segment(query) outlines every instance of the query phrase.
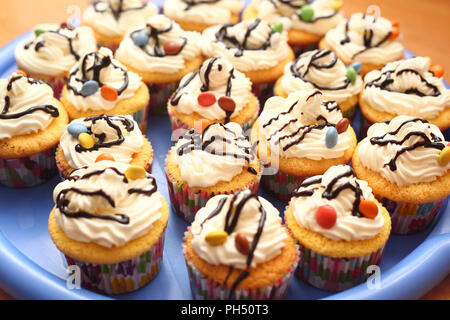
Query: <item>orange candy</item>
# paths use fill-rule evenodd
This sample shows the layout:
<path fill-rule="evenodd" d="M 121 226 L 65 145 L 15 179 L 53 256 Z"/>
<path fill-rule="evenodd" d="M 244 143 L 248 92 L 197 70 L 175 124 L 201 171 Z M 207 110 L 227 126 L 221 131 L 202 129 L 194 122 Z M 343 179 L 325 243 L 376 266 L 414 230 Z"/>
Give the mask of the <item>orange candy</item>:
<path fill-rule="evenodd" d="M 103 85 L 101 88 L 101 94 L 104 99 L 109 101 L 113 101 L 117 100 L 118 96 L 118 93 L 116 89 L 112 87 L 107 85 Z"/>
<path fill-rule="evenodd" d="M 430 70 L 433 74 L 435 77 L 440 78 L 443 76 L 444 72 L 444 70 L 442 66 L 440 65 L 433 65 L 430 69 Z"/>
<path fill-rule="evenodd" d="M 14 72 L 19 75 L 21 75 L 25 77 L 27 77 L 27 76 L 26 72 L 25 72 L 21 70 L 15 70 Z"/>
<path fill-rule="evenodd" d="M 390 40 L 394 40 L 395 39 L 399 36 L 400 32 L 400 28 L 397 26 L 393 26 L 391 32 L 391 33 L 388 39 Z"/>
<path fill-rule="evenodd" d="M 104 160 L 111 161 L 115 161 L 114 157 L 111 154 L 107 153 L 103 153 L 101 154 L 96 158 L 95 162 L 104 161 Z"/>
<path fill-rule="evenodd" d="M 391 23 L 392 26 L 395 27 L 399 27 L 399 23 L 398 20 L 392 20 Z"/>
<path fill-rule="evenodd" d="M 371 219 L 375 219 L 375 218 L 378 214 L 378 207 L 374 201 L 370 200 L 361 199 L 359 206 L 359 212 L 365 217 Z"/>

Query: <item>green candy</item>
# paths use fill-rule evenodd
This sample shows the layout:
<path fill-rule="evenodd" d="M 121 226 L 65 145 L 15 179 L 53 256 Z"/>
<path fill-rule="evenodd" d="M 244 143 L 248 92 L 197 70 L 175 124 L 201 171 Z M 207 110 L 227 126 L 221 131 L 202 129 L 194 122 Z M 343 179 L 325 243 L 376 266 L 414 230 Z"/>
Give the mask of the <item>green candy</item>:
<path fill-rule="evenodd" d="M 300 12 L 300 16 L 301 20 L 308 22 L 312 21 L 314 17 L 314 9 L 309 5 L 305 5 L 301 7 Z"/>
<path fill-rule="evenodd" d="M 42 34 L 46 32 L 44 29 L 42 29 L 38 28 L 40 29 L 35 29 L 34 32 L 36 37 L 37 37 Z"/>
<path fill-rule="evenodd" d="M 281 22 L 277 22 L 273 27 L 273 31 L 277 33 L 282 33 L 283 29 L 283 24 Z"/>
<path fill-rule="evenodd" d="M 350 81 L 352 85 L 355 84 L 357 78 L 357 74 L 356 70 L 352 67 L 349 67 L 346 72 L 346 76 L 349 81 Z"/>

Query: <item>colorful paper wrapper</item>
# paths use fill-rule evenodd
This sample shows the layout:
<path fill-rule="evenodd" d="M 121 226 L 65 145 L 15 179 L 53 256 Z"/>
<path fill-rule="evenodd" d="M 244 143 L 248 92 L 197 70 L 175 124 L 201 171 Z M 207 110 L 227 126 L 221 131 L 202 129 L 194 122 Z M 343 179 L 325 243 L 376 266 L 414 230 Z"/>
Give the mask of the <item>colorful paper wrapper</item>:
<path fill-rule="evenodd" d="M 429 226 L 439 211 L 445 201 L 445 199 L 432 202 L 418 204 L 403 202 L 398 202 L 385 198 L 378 199 L 383 206 L 387 209 L 391 216 L 392 226 L 392 233 L 406 235 L 415 233 L 425 229 Z"/>
<path fill-rule="evenodd" d="M 273 96 L 273 89 L 275 82 L 274 80 L 274 82 L 254 83 L 253 83 L 252 87 L 252 91 L 253 93 L 258 99 L 262 110 L 267 99 L 268 99 Z"/>
<path fill-rule="evenodd" d="M 177 183 L 170 174 L 167 169 L 167 156 L 165 165 L 165 169 L 171 203 L 177 215 L 178 215 L 186 221 L 190 223 L 193 221 L 198 210 L 205 206 L 208 200 L 217 194 L 205 192 L 196 192 L 186 185 Z M 257 194 L 259 188 L 260 174 L 256 178 L 254 182 L 242 189 L 250 189 L 252 193 Z M 234 193 L 241 189 L 230 191 L 229 193 Z"/>
<path fill-rule="evenodd" d="M 299 244 L 302 258 L 297 268 L 297 276 L 306 282 L 317 288 L 329 291 L 342 291 L 365 282 L 369 276 L 367 268 L 372 265 L 379 266 L 383 254 L 384 246 L 375 252 L 360 257 L 352 258 L 336 258 L 323 255 L 316 252 Z"/>
<path fill-rule="evenodd" d="M 196 300 L 279 300 L 284 299 L 300 259 L 300 255 L 298 247 L 296 245 L 296 257 L 292 266 L 286 274 L 274 284 L 255 289 L 240 289 L 230 292 L 231 290 L 214 281 L 209 279 L 200 272 L 190 260 L 187 256 L 185 249 L 185 245 L 183 245 L 183 251 L 188 272 L 192 296 Z"/>
<path fill-rule="evenodd" d="M 270 192 L 281 200 L 286 202 L 290 200 L 295 191 L 299 188 L 301 184 L 305 179 L 309 178 L 309 176 L 296 176 L 284 173 L 279 170 L 276 174 L 272 175 L 263 175 L 261 179 L 262 185 Z"/>
<path fill-rule="evenodd" d="M 58 170 L 55 161 L 55 156 L 56 146 L 42 152 L 27 157 L 12 159 L 0 159 L 0 183 L 8 187 L 19 188 L 31 187 L 43 183 L 47 181 L 57 174 Z"/>
<path fill-rule="evenodd" d="M 39 78 L 39 76 L 33 76 L 33 74 L 29 74 L 29 76 L 33 77 L 33 78 L 42 80 L 43 81 L 52 87 L 54 94 L 55 99 L 60 99 L 63 88 L 66 84 L 68 79 L 65 76 L 61 77 L 60 76 L 44 78 Z"/>
<path fill-rule="evenodd" d="M 103 294 L 111 295 L 128 293 L 136 290 L 144 286 L 152 280 L 158 272 L 162 263 L 163 249 L 164 245 L 165 229 L 154 246 L 138 257 L 125 261 L 113 264 L 96 264 L 88 263 L 76 260 L 66 255 L 65 257 L 69 266 L 78 266 L 81 273 L 81 286 L 89 290 Z"/>
<path fill-rule="evenodd" d="M 144 133 L 146 132 L 147 126 L 147 122 L 149 110 L 149 105 L 146 105 L 145 107 L 133 113 L 133 119 L 138 123 L 140 130 Z"/>
<path fill-rule="evenodd" d="M 151 84 L 147 84 L 150 93 L 149 112 L 150 114 L 159 115 L 164 115 L 168 113 L 167 108 L 168 101 L 171 96 L 176 90 L 178 86 L 179 82 L 171 82 L 169 83 Z"/>

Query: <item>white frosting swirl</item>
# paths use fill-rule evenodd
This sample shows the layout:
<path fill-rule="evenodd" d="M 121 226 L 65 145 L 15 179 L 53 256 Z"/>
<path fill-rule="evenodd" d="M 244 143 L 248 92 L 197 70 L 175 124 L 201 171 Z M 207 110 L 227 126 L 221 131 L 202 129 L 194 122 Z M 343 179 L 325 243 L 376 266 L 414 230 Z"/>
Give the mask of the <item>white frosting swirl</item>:
<path fill-rule="evenodd" d="M 198 1 L 193 0 L 188 1 L 180 0 L 166 0 L 164 6 L 164 13 L 172 19 L 179 21 L 184 21 L 188 22 L 206 24 L 211 25 L 222 24 L 230 22 L 232 14 L 238 15 L 243 6 L 242 0 L 212 0 L 206 1 L 202 0 Z"/>
<path fill-rule="evenodd" d="M 56 109 L 60 106 L 55 105 L 55 101 L 52 88 L 44 82 L 23 76 L 14 72 L 6 79 L 0 79 L 0 115 L 8 116 L 31 110 L 29 108 L 49 105 Z M 24 135 L 44 130 L 51 124 L 54 118 L 49 112 L 40 111 L 31 112 L 16 118 L 4 119 L 0 118 L 0 140 L 11 138 L 15 136 Z M 9 103 L 6 102 L 9 98 Z"/>
<path fill-rule="evenodd" d="M 150 17 L 158 13 L 158 8 L 150 2 L 144 3 L 140 0 L 96 0 L 83 12 L 82 22 L 87 24 L 103 35 L 110 37 L 119 37 L 124 35 L 128 30 L 144 23 Z"/>
<path fill-rule="evenodd" d="M 319 35 L 323 35 L 329 30 L 337 26 L 343 19 L 343 15 L 342 11 L 335 11 L 331 6 L 335 0 L 316 0 L 309 4 L 307 0 L 291 1 L 285 4 L 285 1 L 273 0 L 253 0 L 252 5 L 257 11 L 258 18 L 260 18 L 272 24 L 279 22 L 282 22 L 285 28 L 295 30 L 305 31 Z M 307 4 L 313 9 L 314 13 L 313 20 L 309 22 L 301 19 L 299 14 L 300 8 Z"/>
<path fill-rule="evenodd" d="M 230 181 L 251 163 L 257 161 L 248 138 L 244 136 L 240 125 L 233 122 L 224 125 L 220 123 L 215 123 L 211 125 L 200 135 L 191 130 L 179 139 L 172 150 L 174 159 L 179 168 L 182 180 L 188 183 L 189 187 L 207 187 L 216 185 L 219 181 Z"/>
<path fill-rule="evenodd" d="M 143 85 L 142 78 L 136 73 L 129 71 L 118 61 L 113 59 L 112 53 L 110 49 L 103 47 L 97 51 L 89 53 L 82 57 L 79 62 L 75 65 L 71 71 L 68 82 L 67 98 L 73 105 L 77 109 L 82 111 L 95 110 L 108 110 L 113 109 L 118 102 L 124 99 L 133 97 L 136 91 Z M 91 68 L 95 63 L 99 63 L 103 59 L 110 59 L 111 63 L 101 69 L 99 79 L 102 84 L 118 89 L 122 87 L 126 81 L 126 75 L 128 75 L 128 83 L 125 90 L 119 94 L 115 101 L 110 101 L 103 98 L 100 88 L 93 94 L 86 97 L 80 94 L 75 94 L 71 87 L 76 89 L 77 93 L 81 91 L 84 81 L 89 80 L 93 80 L 94 74 Z M 83 78 L 82 68 L 85 60 L 85 70 L 87 70 L 87 79 Z"/>
<path fill-rule="evenodd" d="M 218 56 L 230 61 L 235 68 L 243 72 L 268 69 L 275 66 L 281 61 L 287 58 L 289 54 L 289 47 L 287 43 L 287 32 L 277 33 L 272 31 L 272 27 L 266 22 L 259 19 L 255 20 L 246 20 L 233 25 L 229 24 L 207 28 L 203 33 L 203 54 L 208 57 Z M 230 42 L 227 38 L 234 39 L 234 44 Z M 238 47 L 235 43 L 239 43 Z"/>
<path fill-rule="evenodd" d="M 185 68 L 185 63 L 201 55 L 201 35 L 196 32 L 185 31 L 181 29 L 179 25 L 163 15 L 157 15 L 152 17 L 147 21 L 147 25 L 142 25 L 129 31 L 116 52 L 116 58 L 122 62 L 138 70 L 149 72 L 158 72 L 172 74 L 177 72 Z M 145 32 L 152 36 L 143 50 L 142 47 L 136 46 L 132 38 L 135 35 L 140 32 Z M 180 52 L 175 55 L 168 55 L 164 53 L 164 45 L 168 42 L 177 41 L 182 48 Z M 161 53 L 155 52 L 156 44 Z"/>
<path fill-rule="evenodd" d="M 334 193 L 339 187 L 348 184 L 361 190 L 362 196 L 365 200 L 375 200 L 374 196 L 367 182 L 356 178 L 351 167 L 347 165 L 338 165 L 330 167 L 322 176 L 316 176 L 309 178 L 303 182 L 303 185 L 313 182 L 317 182 L 307 186 L 300 186 L 297 193 L 307 190 L 312 190 L 312 195 L 294 196 L 291 202 L 293 214 L 298 224 L 302 227 L 313 231 L 335 241 L 343 240 L 350 241 L 369 239 L 373 238 L 380 233 L 384 224 L 384 219 L 380 212 L 380 206 L 377 215 L 373 220 L 362 216 L 353 215 L 353 207 L 356 200 L 356 192 L 349 188 L 344 188 L 334 197 L 328 199 L 323 195 L 334 179 L 342 175 L 332 187 L 329 193 Z M 329 205 L 335 209 L 337 218 L 335 224 L 330 228 L 324 228 L 317 223 L 316 214 L 318 208 L 325 205 Z"/>
<path fill-rule="evenodd" d="M 281 88 L 287 94 L 294 92 L 308 90 L 318 89 L 322 92 L 324 100 L 332 100 L 341 103 L 359 94 L 363 87 L 362 77 L 358 75 L 354 84 L 347 79 L 346 74 L 347 68 L 343 62 L 337 57 L 335 53 L 327 49 L 308 51 L 302 54 L 294 61 L 286 65 L 281 81 Z"/>
<path fill-rule="evenodd" d="M 365 101 L 373 108 L 380 111 L 398 115 L 408 115 L 431 119 L 436 117 L 443 111 L 450 106 L 450 90 L 446 88 L 442 80 L 433 76 L 433 73 L 429 71 L 430 65 L 429 58 L 419 57 L 393 62 L 388 64 L 381 70 L 375 70 L 369 73 L 365 77 L 365 87 L 361 98 Z M 386 84 L 382 84 L 387 80 Z"/>
<path fill-rule="evenodd" d="M 260 115 L 258 120 L 259 130 L 262 135 L 267 141 L 271 151 L 284 157 L 291 158 L 308 158 L 314 160 L 338 158 L 343 156 L 345 151 L 350 147 L 350 137 L 347 131 L 343 132 L 339 134 L 337 144 L 332 148 L 328 148 L 325 143 L 325 139 L 327 131 L 342 119 L 342 114 L 336 102 L 332 101 L 323 101 L 322 94 L 318 91 L 298 91 L 298 92 L 290 94 L 288 98 L 276 97 L 269 98 L 266 103 L 263 111 Z M 322 122 L 325 118 L 327 123 Z"/>
<path fill-rule="evenodd" d="M 450 162 L 445 166 L 440 166 L 438 160 L 441 149 L 447 145 L 448 144 L 438 127 L 423 120 L 404 115 L 393 118 L 388 124 L 383 122 L 372 125 L 368 130 L 367 137 L 360 144 L 358 148 L 358 154 L 361 161 L 362 165 L 378 173 L 387 180 L 400 186 L 410 185 L 416 183 L 424 183 L 433 181 L 442 176 L 450 169 Z M 438 148 L 421 146 L 413 147 L 415 144 L 426 141 L 442 147 Z M 371 138 L 377 141 L 387 145 L 382 145 L 371 142 Z M 394 163 L 396 167 L 391 169 L 389 163 Z M 400 151 L 401 153 L 394 162 L 395 157 Z M 388 143 L 391 141 L 403 142 L 401 143 Z M 413 150 L 406 150 L 409 146 Z M 426 136 L 426 140 L 422 135 Z"/>
<path fill-rule="evenodd" d="M 88 167 L 81 168 L 73 172 L 70 178 L 58 184 L 54 190 L 53 197 L 56 205 L 59 196 L 62 201 L 68 200 L 68 204 L 64 206 L 64 210 L 75 215 L 80 212 L 104 216 L 127 215 L 130 223 L 123 223 L 113 220 L 81 217 L 75 218 L 62 213 L 58 207 L 55 210 L 55 218 L 58 225 L 63 230 L 67 237 L 80 242 L 94 243 L 107 248 L 123 246 L 130 241 L 146 234 L 151 230 L 154 223 L 162 217 L 161 211 L 163 200 L 162 195 L 156 191 L 150 195 L 127 192 L 132 189 L 151 190 L 156 189 L 155 179 L 148 173 L 146 178 L 133 180 L 129 179 L 125 181 L 123 174 L 129 165 L 108 161 L 101 161 Z M 75 188 L 83 192 L 103 192 L 107 197 L 97 196 L 91 196 L 67 190 Z M 104 170 L 103 173 L 93 175 L 87 179 L 82 177 L 91 173 Z M 108 197 L 113 201 L 114 205 L 108 201 Z M 122 174 L 119 175 L 115 170 Z"/>
<path fill-rule="evenodd" d="M 252 95 L 251 91 L 252 83 L 244 74 L 234 69 L 232 65 L 226 60 L 219 58 L 211 58 L 203 63 L 199 70 L 193 73 L 186 75 L 181 81 L 179 87 L 170 101 L 177 111 L 184 114 L 189 114 L 196 113 L 205 118 L 211 120 L 218 120 L 226 118 L 226 112 L 219 106 L 218 101 L 221 97 L 226 96 L 229 88 L 229 97 L 233 99 L 236 105 L 234 112 L 230 116 L 230 118 L 236 116 L 249 102 Z M 208 92 L 216 96 L 216 102 L 210 106 L 205 107 L 199 104 L 198 97 L 203 91 L 201 89 L 208 84 Z"/>
<path fill-rule="evenodd" d="M 134 154 L 140 152 L 144 142 L 142 134 L 137 123 L 133 120 L 131 116 L 106 115 L 104 116 L 97 116 L 86 118 L 75 119 L 68 125 L 77 123 L 82 124 L 91 130 L 92 134 L 98 136 L 105 136 L 101 143 L 113 143 L 111 146 L 102 146 L 93 150 L 85 151 L 80 152 L 76 151 L 76 147 L 79 143 L 78 139 L 70 134 L 67 126 L 64 130 L 61 137 L 60 144 L 68 164 L 74 169 L 93 164 L 98 156 L 103 153 L 107 153 L 111 154 L 116 162 L 129 164 L 132 160 Z M 119 144 L 114 143 L 121 138 L 123 138 L 123 142 Z M 96 138 L 96 143 L 99 143 L 98 138 Z M 127 127 L 131 124 L 132 128 Z M 118 127 L 117 129 L 112 126 Z"/>
<path fill-rule="evenodd" d="M 66 75 L 77 61 L 77 55 L 80 57 L 86 53 L 95 50 L 97 45 L 93 32 L 89 27 L 81 27 L 74 29 L 54 24 L 43 24 L 35 27 L 35 30 L 41 30 L 46 31 L 36 37 L 35 34 L 30 38 L 20 43 L 15 49 L 15 57 L 19 66 L 27 72 L 51 76 L 57 76 Z"/>
<path fill-rule="evenodd" d="M 375 19 L 371 16 L 366 16 L 362 13 L 356 13 L 349 17 L 349 19 L 340 23 L 337 27 L 327 32 L 325 36 L 326 42 L 331 46 L 332 50 L 336 52 L 340 58 L 347 62 L 350 61 L 359 61 L 365 63 L 371 63 L 376 65 L 385 64 L 400 59 L 403 55 L 404 49 L 401 43 L 401 36 L 391 40 L 386 38 L 390 35 L 392 28 L 391 22 L 383 17 L 379 17 Z M 373 34 L 368 48 L 365 44 L 365 34 Z M 349 41 L 345 41 L 347 33 Z M 349 30 L 346 32 L 346 27 Z"/>
<path fill-rule="evenodd" d="M 263 198 L 252 195 L 248 189 L 235 195 L 218 195 L 210 199 L 204 207 L 198 211 L 192 224 L 190 231 L 192 235 L 192 245 L 195 252 L 204 260 L 213 265 L 221 265 L 232 266 L 239 269 L 247 269 L 247 264 L 248 254 L 243 254 L 237 250 L 235 243 L 235 239 L 238 234 L 244 235 L 251 245 L 255 240 L 262 213 L 262 207 L 266 214 L 266 216 L 257 246 L 253 253 L 253 257 L 251 261 L 250 267 L 255 267 L 278 256 L 285 245 L 285 241 L 288 236 L 286 231 L 282 225 L 278 210 L 269 202 Z M 242 209 L 239 213 L 235 211 L 229 220 L 233 219 L 234 215 L 239 214 L 236 225 L 228 235 L 225 243 L 214 247 L 205 240 L 206 235 L 210 232 L 225 229 L 227 213 L 234 207 L 233 211 L 241 204 L 243 204 Z M 226 202 L 221 206 L 219 213 L 213 217 L 209 219 L 210 214 L 221 205 L 221 200 Z"/>

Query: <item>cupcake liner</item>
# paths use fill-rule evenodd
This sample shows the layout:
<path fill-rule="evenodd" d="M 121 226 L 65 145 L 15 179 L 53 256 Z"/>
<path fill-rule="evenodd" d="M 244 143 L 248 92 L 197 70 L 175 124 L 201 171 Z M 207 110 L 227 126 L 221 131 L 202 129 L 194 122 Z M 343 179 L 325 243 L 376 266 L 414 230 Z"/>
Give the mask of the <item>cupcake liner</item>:
<path fill-rule="evenodd" d="M 139 110 L 133 113 L 133 118 L 138 124 L 141 131 L 141 132 L 145 133 L 147 129 L 147 122 L 149 110 L 149 105 L 146 105 L 146 106 Z"/>
<path fill-rule="evenodd" d="M 150 96 L 149 109 L 149 114 L 160 115 L 164 115 L 168 113 L 167 108 L 168 101 L 171 96 L 176 90 L 178 87 L 179 82 L 169 82 L 171 83 L 148 84 L 147 85 L 149 89 Z"/>
<path fill-rule="evenodd" d="M 275 81 L 271 82 L 257 83 L 253 83 L 252 87 L 252 91 L 254 95 L 258 98 L 261 108 L 261 110 L 263 110 L 266 100 L 273 96 L 273 88 L 275 84 Z"/>
<path fill-rule="evenodd" d="M 178 184 L 169 173 L 167 169 L 167 159 L 169 155 L 166 159 L 165 167 L 166 177 L 168 184 L 168 189 L 171 202 L 176 213 L 187 222 L 192 223 L 198 210 L 205 206 L 208 200 L 217 194 L 204 191 L 200 192 L 195 192 L 189 187 L 183 184 Z M 232 194 L 242 189 L 250 189 L 252 193 L 257 194 L 259 187 L 259 178 L 257 180 L 243 188 L 230 191 L 228 194 Z"/>
<path fill-rule="evenodd" d="M 295 191 L 299 188 L 301 184 L 305 179 L 309 178 L 309 176 L 296 176 L 287 174 L 279 170 L 276 174 L 272 175 L 263 175 L 261 179 L 262 185 L 275 196 L 281 200 L 286 202 L 290 200 Z"/>
<path fill-rule="evenodd" d="M 55 99 L 60 99 L 63 88 L 66 84 L 68 79 L 65 76 L 61 77 L 55 76 L 57 77 L 53 77 L 45 78 L 46 79 L 41 78 L 42 82 L 43 81 L 52 87 L 54 94 Z M 34 77 L 38 79 L 40 78 L 38 77 Z M 30 76 L 32 76 L 31 73 Z"/>
<path fill-rule="evenodd" d="M 11 159 L 0 159 L 0 183 L 8 187 L 19 188 L 31 187 L 45 182 L 57 174 L 58 170 L 55 161 L 55 153 L 57 146 L 54 147 L 39 153 L 26 157 Z"/>
<path fill-rule="evenodd" d="M 183 243 L 183 252 L 188 272 L 192 297 L 196 300 L 279 300 L 283 299 L 287 293 L 291 280 L 300 260 L 300 255 L 298 246 L 296 246 L 296 257 L 293 264 L 286 274 L 275 283 L 256 289 L 238 289 L 231 293 L 231 290 L 208 278 L 201 273 L 190 260 L 186 253 L 185 246 Z"/>
<path fill-rule="evenodd" d="M 162 263 L 163 249 L 164 245 L 165 229 L 156 243 L 150 249 L 139 256 L 133 259 L 128 260 L 113 264 L 95 264 L 79 261 L 65 255 L 65 257 L 69 266 L 75 265 L 79 267 L 81 272 L 81 285 L 86 289 L 100 293 L 109 295 L 129 293 L 138 289 L 144 286 L 152 280 L 158 272 Z"/>
<path fill-rule="evenodd" d="M 437 201 L 419 204 L 403 202 L 398 202 L 385 198 L 378 199 L 383 206 L 387 209 L 391 216 L 392 226 L 391 232 L 395 234 L 399 234 L 403 235 L 412 234 L 423 230 L 429 226 L 434 218 L 437 214 L 445 201 L 445 198 Z"/>
<path fill-rule="evenodd" d="M 381 261 L 384 248 L 384 246 L 375 252 L 360 257 L 352 258 L 336 258 L 323 255 L 303 246 L 299 244 L 302 258 L 297 268 L 296 275 L 304 281 L 317 288 L 329 291 L 342 291 L 363 283 L 370 276 L 366 272 L 369 265 L 379 265 Z"/>

